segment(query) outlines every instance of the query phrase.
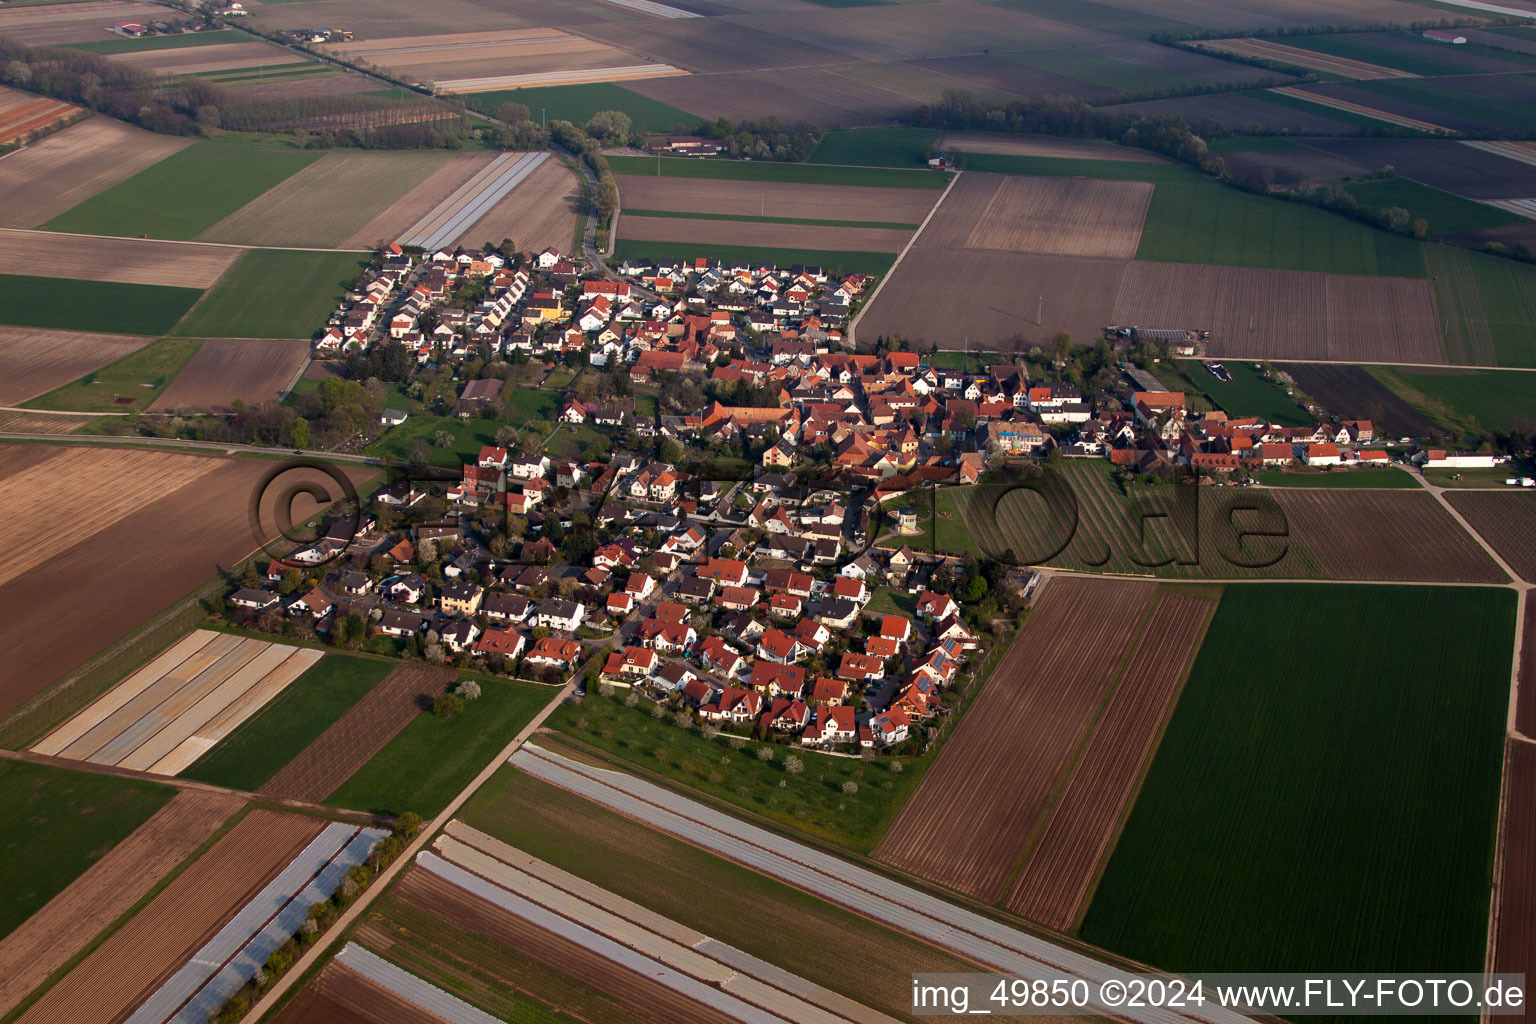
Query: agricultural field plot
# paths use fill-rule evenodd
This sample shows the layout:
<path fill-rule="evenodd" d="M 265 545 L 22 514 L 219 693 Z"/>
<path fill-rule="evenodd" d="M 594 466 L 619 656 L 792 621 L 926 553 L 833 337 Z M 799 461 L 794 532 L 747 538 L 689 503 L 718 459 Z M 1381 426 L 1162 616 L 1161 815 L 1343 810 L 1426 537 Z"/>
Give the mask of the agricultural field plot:
<path fill-rule="evenodd" d="M 365 152 L 330 152 L 198 235 L 201 241 L 224 241 L 261 246 L 345 247 L 350 239 L 404 197 L 459 158 L 455 154 L 410 151 L 387 153 Z"/>
<path fill-rule="evenodd" d="M 812 42 L 800 42 L 782 33 L 789 27 L 788 20 L 770 13 L 743 17 L 632 21 L 579 26 L 580 33 L 593 40 L 701 75 L 745 72 L 792 67 L 804 68 L 853 62 L 856 58 L 840 50 L 842 41 L 826 35 Z M 655 98 L 650 83 L 630 87 Z M 708 112 L 686 104 L 672 104 L 709 118 Z M 796 25 L 815 15 L 809 12 L 794 19 Z M 696 83 L 707 88 L 711 83 Z"/>
<path fill-rule="evenodd" d="M 83 109 L 64 102 L 0 86 L 0 145 L 25 142 L 36 133 L 43 132 L 59 122 L 81 114 Z"/>
<path fill-rule="evenodd" d="M 1149 151 L 1107 142 L 1028 135 L 946 132 L 941 137 L 937 145 L 938 150 L 978 154 L 1155 163 L 1167 163 L 1164 158 Z"/>
<path fill-rule="evenodd" d="M 454 244 L 465 246 L 476 246 L 489 242 L 496 244 L 509 237 L 520 250 L 535 252 L 548 248 L 564 251 L 571 246 L 578 219 L 584 207 L 580 178 L 560 160 L 548 159 L 539 164 L 510 192 L 488 209 L 459 235 Z"/>
<path fill-rule="evenodd" d="M 33 412 L 0 412 L 0 431 L 15 433 L 54 434 L 69 434 L 91 423 L 93 418 L 83 415 L 75 416 Z"/>
<path fill-rule="evenodd" d="M 431 251 L 451 243 L 536 172 L 550 157 L 550 153 L 505 153 L 498 155 L 401 233 L 398 243 Z"/>
<path fill-rule="evenodd" d="M 53 766 L 9 761 L 0 764 L 0 802 L 7 838 L 0 856 L 0 877 L 4 882 L 0 904 L 0 935 L 8 935 L 157 812 L 176 794 L 172 789 L 145 781 L 84 774 Z"/>
<path fill-rule="evenodd" d="M 702 179 L 760 183 L 791 183 L 799 185 L 827 185 L 878 188 L 945 189 L 950 179 L 950 174 L 937 171 L 896 168 L 866 168 L 841 166 L 680 158 L 653 158 L 630 156 L 611 156 L 608 160 L 614 175 L 665 177 L 691 180 Z"/>
<path fill-rule="evenodd" d="M 466 95 L 466 103 L 473 108 L 494 116 L 504 102 L 517 102 L 549 119 L 566 120 L 578 125 L 585 125 L 595 113 L 605 110 L 619 110 L 630 116 L 634 128 L 641 131 L 666 131 L 691 128 L 701 120 L 697 115 L 659 102 L 621 85 L 610 83 L 586 83 L 582 84 L 478 92 Z"/>
<path fill-rule="evenodd" d="M 167 286 L 0 274 L 0 324 L 68 331 L 138 335 L 159 335 L 168 332 L 204 294 L 201 289 Z"/>
<path fill-rule="evenodd" d="M 174 49 L 225 44 L 250 40 L 249 36 L 231 29 L 204 30 L 177 34 L 139 37 L 117 37 L 68 44 L 69 48 L 109 56 L 148 50 Z"/>
<path fill-rule="evenodd" d="M 1447 970 L 1482 971 L 1514 623 L 1515 595 L 1504 589 L 1268 584 L 1227 587 L 1200 654 L 1081 928 L 1082 939 L 1144 963 L 1179 972 L 1240 970 L 1259 962 L 1276 971 L 1303 970 L 1322 961 L 1350 971 L 1406 971 L 1415 963 L 1442 963 Z M 1309 642 L 1304 638 L 1321 625 L 1349 642 Z M 1404 636 L 1418 629 L 1429 643 Z"/>
<path fill-rule="evenodd" d="M 1531 380 L 1526 373 L 1514 371 L 1485 371 L 1373 366 L 1366 368 L 1381 385 L 1427 417 L 1450 427 L 1475 434 L 1488 430 L 1503 431 L 1528 431 L 1536 426 L 1536 398 L 1530 387 Z"/>
<path fill-rule="evenodd" d="M 1395 207 L 1406 209 L 1415 218 L 1423 218 L 1427 223 L 1429 237 L 1476 232 L 1513 225 L 1530 225 L 1530 220 L 1482 202 L 1473 201 L 1402 178 L 1395 178 L 1347 185 L 1346 190 L 1367 209 L 1374 210 Z"/>
<path fill-rule="evenodd" d="M 165 775 L 177 775 L 210 750 L 320 659 L 319 651 L 197 629 L 30 748 L 37 753 Z"/>
<path fill-rule="evenodd" d="M 740 261 L 787 266 L 802 264 L 817 265 L 833 276 L 859 272 L 880 275 L 887 273 L 895 262 L 896 254 L 892 252 L 873 252 L 849 250 L 824 250 L 801 248 L 775 248 L 729 244 L 706 245 L 695 242 L 654 242 L 621 239 L 615 244 L 612 256 L 615 260 L 636 259 L 681 259 L 712 258 L 724 262 Z"/>
<path fill-rule="evenodd" d="M 1020 335 L 1036 338 L 1064 330 L 1081 342 L 1098 337 L 1107 324 L 1138 324 L 1209 329 L 1211 357 L 1439 363 L 1444 361 L 1429 282 L 1415 279 L 1332 275 L 1292 271 L 941 249 L 918 244 L 908 251 L 886 287 L 855 324 L 861 336 L 900 334 L 917 342 L 967 336 L 976 344 L 992 344 Z"/>
<path fill-rule="evenodd" d="M 368 260 L 362 253 L 267 249 L 249 250 L 177 325 L 173 333 L 178 337 L 308 339 L 319 331 Z"/>
<path fill-rule="evenodd" d="M 143 50 L 113 55 L 114 61 L 157 74 L 170 75 L 205 74 L 224 71 L 298 67 L 313 62 L 287 48 L 242 36 L 243 41 L 197 47 Z"/>
<path fill-rule="evenodd" d="M 1213 599 L 1193 594 L 1166 593 L 1159 595 L 1116 686 L 1042 827 L 1008 896 L 1006 906 L 1012 912 L 1063 932 L 1072 929 L 1087 907 L 1091 890 L 1153 753 L 1173 703 L 1215 607 Z"/>
<path fill-rule="evenodd" d="M 1301 48 L 1268 40 L 1246 38 L 1201 40 L 1193 44 L 1197 49 L 1268 61 L 1354 80 L 1366 80 L 1386 78 L 1413 77 L 1409 72 L 1400 69 Z"/>
<path fill-rule="evenodd" d="M 1139 113 L 1152 116 L 1169 115 L 1181 117 L 1198 130 L 1209 133 L 1211 125 L 1244 127 L 1255 126 L 1273 131 L 1327 136 L 1356 134 L 1361 125 L 1374 122 L 1267 91 L 1243 91 L 1135 102 L 1103 107 L 1110 113 Z"/>
<path fill-rule="evenodd" d="M 819 65 L 800 68 L 728 72 L 649 79 L 626 83 L 630 89 L 663 104 L 695 112 L 691 125 L 700 120 L 778 118 L 783 124 L 858 124 L 887 123 L 909 118 L 919 100 L 883 82 L 879 73 L 887 71 L 892 65 Z M 897 79 L 904 82 L 909 75 L 921 81 L 948 80 L 957 88 L 966 83 L 927 68 L 895 65 Z M 876 75 L 855 74 L 873 69 Z M 981 90 L 997 97 L 996 90 Z"/>
<path fill-rule="evenodd" d="M 914 127 L 853 128 L 826 133 L 808 159 L 811 163 L 924 168 L 938 135 L 937 130 Z"/>
<path fill-rule="evenodd" d="M 1442 244 L 1426 248 L 1426 263 L 1435 279 L 1437 305 L 1446 325 L 1446 348 L 1453 361 L 1482 366 L 1495 365 L 1525 367 L 1536 366 L 1536 353 L 1529 327 L 1536 315 L 1536 269 L 1521 263 Z"/>
<path fill-rule="evenodd" d="M 12 651 L 0 672 L 0 714 L 7 714 L 210 579 L 219 565 L 233 565 L 257 547 L 250 520 L 250 492 L 273 465 L 265 460 L 231 460 L 165 453 L 161 458 L 214 466 L 211 470 L 164 467 L 158 477 L 193 477 L 175 489 L 158 485 L 154 475 L 118 475 L 130 452 L 113 452 L 110 460 L 102 459 L 104 449 L 92 448 L 82 472 L 94 485 L 84 490 L 97 502 L 127 490 L 137 509 L 92 533 L 49 531 L 44 542 L 53 550 L 48 560 L 0 585 L 0 617 L 35 641 Z M 15 524 L 23 521 L 21 509 L 58 509 L 76 492 L 75 479 L 56 474 L 21 488 L 16 482 L 20 472 L 0 477 L 0 510 Z M 282 483 L 312 481 L 335 495 L 337 484 L 324 474 L 294 470 Z M 356 487 L 372 477 L 373 470 L 358 468 L 347 473 Z M 48 448 L 49 457 L 78 456 L 84 449 Z M 295 522 L 307 518 L 311 511 L 302 500 L 294 510 Z M 57 614 L 62 601 L 74 611 L 67 621 Z M 263 523 L 274 523 L 273 508 L 263 506 Z"/>
<path fill-rule="evenodd" d="M 730 220 L 703 220 L 635 215 L 621 215 L 619 225 L 620 238 L 634 247 L 650 242 L 806 250 L 898 253 L 912 235 L 909 231 L 875 228 L 843 228 L 764 222 L 749 222 Z"/>
<path fill-rule="evenodd" d="M 1148 182 L 1063 178 L 1036 178 L 968 172 L 960 176 L 923 232 L 920 242 L 924 247 L 955 248 L 1129 259 L 1135 255 L 1140 243 L 1143 222 L 1155 188 Z"/>
<path fill-rule="evenodd" d="M 141 345 L 124 356 L 55 389 L 25 402 L 27 408 L 42 411 L 78 413 L 110 413 L 120 415 L 143 411 L 195 353 L 202 342 L 188 339 L 163 338 Z"/>
<path fill-rule="evenodd" d="M 1536 745 L 1511 739 L 1507 744 L 1507 771 L 1508 788 L 1501 882 L 1493 968 L 1497 972 L 1516 971 L 1530 975 L 1536 968 L 1536 891 L 1532 881 L 1536 876 L 1536 810 L 1532 807 L 1536 792 Z"/>
<path fill-rule="evenodd" d="M 274 796 L 318 802 L 326 798 L 362 768 L 442 693 L 455 674 L 452 670 L 417 664 L 397 666 L 383 681 L 373 687 L 262 786 L 262 792 Z"/>
<path fill-rule="evenodd" d="M 495 159 L 495 154 L 483 152 L 452 154 L 449 160 L 399 197 L 341 242 L 342 248 L 359 249 L 376 249 L 399 237 L 441 202 L 444 196 L 451 195 L 465 185 Z"/>
<path fill-rule="evenodd" d="M 69 127 L 8 155 L 0 164 L 0 190 L 8 199 L 0 208 L 0 226 L 33 228 L 193 143 L 188 139 L 151 133 L 99 115 Z"/>
<path fill-rule="evenodd" d="M 319 833 L 324 819 L 258 809 L 250 811 L 138 912 L 53 985 L 16 1020 L 31 1023 L 120 1019 L 152 993 Z"/>
<path fill-rule="evenodd" d="M 1157 591 L 1153 584 L 1062 577 L 1049 583 L 1030 617 L 874 854 L 879 861 L 990 903 L 1000 896 L 1092 721 L 1101 697 L 1113 681 L 1126 649 Z"/>
<path fill-rule="evenodd" d="M 273 1020 L 275 1024 L 307 1024 L 314 1021 L 325 1021 L 337 1024 L 441 1024 L 441 1018 L 418 1007 L 392 992 L 333 961 L 328 964 L 287 1003 Z"/>
<path fill-rule="evenodd" d="M 329 46 L 330 50 L 352 61 L 362 60 L 414 81 L 432 82 L 443 91 L 468 93 L 509 88 L 661 76 L 685 72 L 666 63 L 646 62 L 620 48 L 551 28 L 509 30 L 366 40 Z"/>
<path fill-rule="evenodd" d="M 300 340 L 288 341 L 237 339 L 207 340 L 149 407 L 149 411 L 174 411 L 185 413 L 208 411 L 229 412 L 232 401 L 239 400 L 253 408 L 281 398 L 298 376 L 309 357 L 309 343 Z"/>
<path fill-rule="evenodd" d="M 1527 737 L 1536 736 L 1536 693 L 1531 689 L 1536 681 L 1536 602 L 1530 601 L 1528 593 L 1522 630 L 1521 662 L 1518 668 L 1517 684 L 1520 690 L 1516 707 L 1515 730 Z"/>
<path fill-rule="evenodd" d="M 0 274 L 25 275 L 42 267 L 65 272 L 71 279 L 204 289 L 214 284 L 243 251 L 234 247 L 194 245 L 163 241 L 60 234 L 51 232 L 0 228 Z"/>
<path fill-rule="evenodd" d="M 1368 175 L 1378 169 L 1315 148 L 1306 142 L 1275 137 L 1235 137 L 1212 145 L 1212 151 L 1221 157 L 1229 173 L 1241 181 L 1264 182 L 1280 186 L 1332 182 L 1351 177 Z"/>
<path fill-rule="evenodd" d="M 114 0 L 96 0 L 92 2 L 13 7 L 0 11 L 0 34 L 32 46 L 114 38 L 110 29 L 119 21 L 134 21 L 146 23 L 162 18 L 161 9 L 152 5 Z"/>
<path fill-rule="evenodd" d="M 1480 148 L 1485 144 L 1429 139 L 1396 140 L 1376 139 L 1307 139 L 1306 147 L 1350 161 L 1362 169 L 1355 174 L 1369 173 L 1391 165 L 1402 177 L 1470 199 L 1500 199 L 1524 195 L 1532 190 L 1536 174 L 1529 165 L 1510 158 L 1505 154 Z"/>
<path fill-rule="evenodd" d="M 128 355 L 148 344 L 149 338 L 118 335 L 108 335 L 9 327 L 0 327 L 0 405 L 14 405 L 43 394 Z"/>
<path fill-rule="evenodd" d="M 1281 363 L 1276 368 L 1289 375 L 1301 390 L 1327 411 L 1342 419 L 1367 419 L 1371 421 L 1378 436 L 1395 439 L 1403 437 L 1424 438 L 1435 428 L 1435 422 L 1405 401 L 1362 367 L 1341 365 Z"/>
<path fill-rule="evenodd" d="M 927 190 L 899 188 L 863 188 L 852 186 L 716 180 L 700 180 L 625 174 L 616 176 L 624 208 L 720 215 L 727 217 L 755 217 L 915 225 L 923 221 L 938 195 Z M 621 227 L 627 215 L 621 214 Z"/>
<path fill-rule="evenodd" d="M 1380 80 L 1342 85 L 1324 84 L 1305 87 L 1310 96 L 1361 104 L 1383 112 L 1387 117 L 1400 120 L 1419 120 L 1457 132 L 1508 134 L 1527 134 L 1536 129 L 1536 113 L 1531 109 L 1536 95 L 1536 81 L 1525 75 L 1493 75 L 1428 79 L 1416 78 Z"/>
<path fill-rule="evenodd" d="M 1473 491 L 1461 492 L 1451 491 L 1446 494 L 1447 500 L 1499 554 L 1521 578 L 1529 582 L 1536 582 L 1536 494 L 1513 491 L 1507 492 Z"/>
<path fill-rule="evenodd" d="M 1428 41 L 1415 31 L 1309 34 L 1298 36 L 1291 45 L 1321 55 L 1368 61 L 1398 69 L 1414 76 L 1444 77 L 1465 74 L 1506 74 L 1527 71 L 1536 65 L 1536 60 L 1513 50 L 1490 47 L 1477 42 L 1449 45 Z"/>
<path fill-rule="evenodd" d="M 43 225 L 50 230 L 97 235 L 191 239 L 316 160 L 319 153 L 270 148 L 220 139 L 200 141 L 87 199 Z M 200 182 L 199 187 L 189 193 L 187 182 Z"/>
<path fill-rule="evenodd" d="M 13 931 L 0 940 L 0 1013 L 7 1013 L 51 975 L 80 953 L 94 938 L 142 899 L 165 875 L 198 849 L 243 805 L 240 797 L 214 792 L 182 791 L 126 836 Z"/>

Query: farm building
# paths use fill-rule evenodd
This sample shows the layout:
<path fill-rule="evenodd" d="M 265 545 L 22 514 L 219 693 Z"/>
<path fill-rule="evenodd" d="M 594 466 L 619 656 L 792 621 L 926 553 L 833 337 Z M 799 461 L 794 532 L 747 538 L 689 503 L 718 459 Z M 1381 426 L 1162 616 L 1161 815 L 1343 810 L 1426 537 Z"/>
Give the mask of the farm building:
<path fill-rule="evenodd" d="M 1423 38 L 1436 42 L 1455 45 L 1465 44 L 1469 41 L 1466 36 L 1455 31 L 1435 29 L 1430 29 L 1422 33 Z"/>

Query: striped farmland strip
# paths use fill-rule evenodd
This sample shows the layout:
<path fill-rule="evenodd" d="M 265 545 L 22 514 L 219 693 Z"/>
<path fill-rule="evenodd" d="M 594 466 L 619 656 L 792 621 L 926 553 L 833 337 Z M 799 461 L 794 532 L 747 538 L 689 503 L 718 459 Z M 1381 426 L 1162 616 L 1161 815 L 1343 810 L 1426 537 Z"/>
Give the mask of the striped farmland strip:
<path fill-rule="evenodd" d="M 470 227 L 550 156 L 547 152 L 521 154 L 515 158 L 510 154 L 500 157 L 411 228 L 401 241 L 401 245 L 414 246 L 431 251 L 449 243 Z"/>
<path fill-rule="evenodd" d="M 1286 86 L 1270 89 L 1271 92 L 1326 107 L 1433 134 L 1446 135 L 1456 135 L 1453 130 L 1433 123 L 1395 114 L 1373 107 L 1309 91 L 1303 87 Z"/>
<path fill-rule="evenodd" d="M 379 957 L 355 943 L 348 943 L 336 957 L 335 961 L 395 995 L 433 1014 L 449 1024 L 502 1024 L 499 1020 Z"/>

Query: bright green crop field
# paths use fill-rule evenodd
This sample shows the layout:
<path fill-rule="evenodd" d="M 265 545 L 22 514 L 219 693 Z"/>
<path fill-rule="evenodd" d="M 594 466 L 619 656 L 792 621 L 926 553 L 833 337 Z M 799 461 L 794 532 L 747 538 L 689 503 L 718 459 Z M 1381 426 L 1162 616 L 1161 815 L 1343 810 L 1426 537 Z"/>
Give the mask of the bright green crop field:
<path fill-rule="evenodd" d="M 165 286 L 0 274 L 0 323 L 19 326 L 147 336 L 162 335 L 171 329 L 204 294 L 201 289 Z"/>
<path fill-rule="evenodd" d="M 244 253 L 173 332 L 184 337 L 221 338 L 310 338 L 320 331 L 350 285 L 368 261 L 362 254 L 345 252 L 254 249 Z"/>

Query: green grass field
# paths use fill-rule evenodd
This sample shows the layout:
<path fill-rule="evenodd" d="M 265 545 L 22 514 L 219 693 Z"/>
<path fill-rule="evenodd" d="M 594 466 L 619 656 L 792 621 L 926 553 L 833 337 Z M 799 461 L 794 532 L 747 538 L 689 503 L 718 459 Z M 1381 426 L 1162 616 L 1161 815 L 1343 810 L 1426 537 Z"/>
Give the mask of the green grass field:
<path fill-rule="evenodd" d="M 929 151 L 938 137 L 938 130 L 912 127 L 872 127 L 830 131 L 824 136 L 807 161 L 812 164 L 850 165 L 902 168 L 926 168 Z"/>
<path fill-rule="evenodd" d="M 271 702 L 185 771 L 180 776 L 244 791 L 256 791 L 396 667 L 392 662 L 329 653 L 287 687 Z"/>
<path fill-rule="evenodd" d="M 557 694 L 551 687 L 478 676 L 483 694 L 475 701 L 466 701 L 464 714 L 448 720 L 423 711 L 375 756 L 326 800 L 330 805 L 395 816 L 410 810 L 429 818 L 443 809 L 505 745 Z"/>
<path fill-rule="evenodd" d="M 134 38 L 126 37 L 61 44 L 66 47 L 105 55 L 230 43 L 249 41 L 250 37 L 241 32 L 226 29 L 220 30 Z"/>
<path fill-rule="evenodd" d="M 1407 209 L 1413 217 L 1426 219 L 1431 236 L 1475 231 L 1525 222 L 1523 217 L 1403 178 L 1391 178 L 1351 184 L 1344 187 L 1350 194 L 1369 209 L 1376 210 L 1391 207 Z"/>
<path fill-rule="evenodd" d="M 1383 467 L 1370 467 L 1345 470 L 1319 471 L 1298 470 L 1286 471 L 1276 469 L 1256 471 L 1254 479 L 1267 486 L 1278 487 L 1367 489 L 1411 489 L 1419 486 L 1414 477 L 1406 472 Z"/>
<path fill-rule="evenodd" d="M 504 423 L 498 420 L 474 418 L 464 419 L 451 416 L 439 417 L 422 414 L 411 416 L 405 423 L 389 428 L 380 439 L 368 447 L 367 453 L 374 456 L 390 454 L 399 459 L 406 459 L 413 440 L 424 439 L 431 448 L 433 465 L 449 468 L 460 467 L 469 459 L 477 455 L 481 447 L 493 444 L 495 433 Z M 435 446 L 436 434 L 442 430 L 453 436 L 452 446 L 441 448 Z M 513 425 L 521 426 L 521 421 Z"/>
<path fill-rule="evenodd" d="M 1238 191 L 1207 180 L 1158 184 L 1150 202 L 1137 259 L 1352 274 L 1417 277 L 1426 275 L 1418 243 L 1313 207 Z"/>
<path fill-rule="evenodd" d="M 73 771 L 50 766 L 5 761 L 0 766 L 0 884 L 0 937 L 10 933 L 171 799 L 176 791 L 171 787 L 144 781 Z"/>
<path fill-rule="evenodd" d="M 1265 102 L 1303 112 L 1314 117 L 1323 117 L 1349 127 L 1376 132 L 1381 131 L 1384 124 L 1381 120 L 1346 111 L 1330 108 L 1292 96 L 1278 93 L 1268 90 L 1252 90 L 1244 95 Z M 1354 134 L 1342 132 L 1338 134 Z"/>
<path fill-rule="evenodd" d="M 1313 423 L 1313 418 L 1277 385 L 1265 379 L 1252 363 L 1244 360 L 1225 360 L 1222 364 L 1233 379 L 1229 382 L 1220 381 L 1199 362 L 1185 362 L 1180 365 L 1188 380 L 1231 416 L 1259 416 L 1271 422 L 1285 426 L 1304 426 Z"/>
<path fill-rule="evenodd" d="M 1228 586 L 1184 692 L 1080 931 L 1086 941 L 1172 971 L 1413 971 L 1432 963 L 1447 971 L 1482 971 L 1516 601 L 1505 589 L 1275 584 Z"/>
<path fill-rule="evenodd" d="M 848 228 L 875 228 L 912 231 L 917 229 L 918 224 L 899 222 L 881 222 L 774 217 L 664 210 L 626 208 L 622 212 L 631 216 L 658 217 L 678 219 L 721 220 L 751 223 L 769 223 Z"/>
<path fill-rule="evenodd" d="M 877 187 L 944 188 L 950 178 L 946 172 L 899 168 L 870 168 L 828 165 L 689 158 L 656 158 L 636 156 L 615 156 L 607 158 L 614 174 L 655 175 L 670 177 L 783 182 L 794 183 Z"/>
<path fill-rule="evenodd" d="M 261 249 L 246 252 L 173 331 L 179 336 L 213 338 L 310 338 L 320 330 L 368 259 L 356 253 Z"/>
<path fill-rule="evenodd" d="M 648 132 L 668 132 L 678 128 L 691 132 L 704 118 L 655 100 L 615 83 L 588 83 L 582 84 L 481 92 L 465 96 L 465 102 L 472 108 L 494 116 L 499 106 L 507 102 L 518 102 L 527 106 L 533 120 L 567 120 L 581 127 L 598 111 L 618 110 L 628 114 L 635 129 Z"/>
<path fill-rule="evenodd" d="M 201 346 L 201 340 L 167 338 L 151 343 L 113 363 L 76 381 L 24 403 L 29 408 L 63 411 L 134 413 L 148 407 Z"/>
<path fill-rule="evenodd" d="M 189 240 L 320 157 L 320 153 L 258 146 L 222 137 L 201 141 L 170 156 L 130 178 L 82 202 L 44 225 L 46 229 L 79 233 Z"/>
<path fill-rule="evenodd" d="M 1351 88 L 1410 103 L 1472 121 L 1505 135 L 1528 135 L 1536 132 L 1536 105 L 1516 99 L 1497 97 L 1450 85 L 1442 79 L 1398 78 L 1351 82 Z M 1526 81 L 1531 76 L 1517 76 L 1517 80 Z"/>
<path fill-rule="evenodd" d="M 20 326 L 132 335 L 162 335 L 171 329 L 204 294 L 201 289 L 191 288 L 0 274 L 0 323 Z"/>
<path fill-rule="evenodd" d="M 1529 326 L 1536 321 L 1536 267 L 1454 246 L 1426 244 L 1424 251 L 1425 263 L 1433 277 L 1438 309 L 1447 326 L 1445 350 L 1451 361 L 1477 366 L 1536 367 L 1536 343 Z"/>
<path fill-rule="evenodd" d="M 752 263 L 771 263 L 781 267 L 796 265 L 819 265 L 830 274 L 844 274 L 858 272 L 881 274 L 888 272 L 897 257 L 895 253 L 820 250 L 801 250 L 745 246 L 702 245 L 683 242 L 660 242 L 620 239 L 614 244 L 613 259 L 711 258 L 727 261 L 742 260 Z"/>
<path fill-rule="evenodd" d="M 1384 66 L 1422 76 L 1451 76 L 1468 73 L 1468 63 L 1450 57 L 1491 57 L 1517 65 L 1536 66 L 1536 58 L 1513 51 L 1471 43 L 1450 46 L 1425 40 L 1416 32 L 1403 31 L 1392 33 L 1303 34 L 1285 39 L 1286 44 L 1311 51 Z M 1405 40 L 1414 45 L 1412 49 L 1400 50 L 1383 45 L 1383 36 Z"/>
<path fill-rule="evenodd" d="M 1412 405 L 1439 421 L 1463 431 L 1476 434 L 1486 430 L 1536 432 L 1536 377 L 1529 373 L 1510 371 L 1427 371 L 1418 369 L 1371 366 L 1366 368 L 1370 373 Z"/>
<path fill-rule="evenodd" d="M 759 742 L 738 751 L 723 737 L 707 740 L 697 731 L 680 729 L 669 719 L 656 720 L 644 709 L 624 706 L 621 689 L 614 699 L 591 694 L 582 704 L 558 707 L 547 724 L 573 739 L 701 792 L 786 826 L 864 854 L 871 850 L 922 777 L 928 761 L 882 758 L 873 763 L 774 746 L 775 760 L 766 763 L 758 759 Z M 783 769 L 784 757 L 792 753 L 801 758 L 805 770 L 793 777 Z M 840 788 L 847 781 L 855 781 L 860 790 L 850 798 Z M 889 769 L 895 762 L 904 766 L 898 774 Z"/>

